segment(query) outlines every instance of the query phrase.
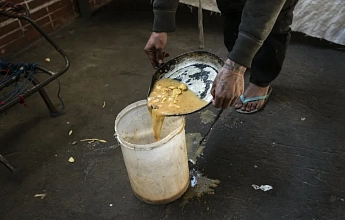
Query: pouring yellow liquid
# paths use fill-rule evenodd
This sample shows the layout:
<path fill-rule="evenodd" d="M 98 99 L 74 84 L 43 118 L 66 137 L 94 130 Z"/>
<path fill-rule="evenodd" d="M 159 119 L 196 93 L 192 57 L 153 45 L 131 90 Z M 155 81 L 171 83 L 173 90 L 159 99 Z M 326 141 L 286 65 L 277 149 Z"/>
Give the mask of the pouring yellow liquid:
<path fill-rule="evenodd" d="M 150 113 L 152 120 L 152 124 L 154 135 L 155 140 L 159 142 L 161 132 L 165 117 L 169 115 L 178 115 L 193 112 L 203 107 L 209 103 L 199 98 L 195 93 L 188 89 L 188 86 L 175 80 L 171 79 L 162 79 L 157 81 L 152 90 L 148 98 L 148 109 Z"/>

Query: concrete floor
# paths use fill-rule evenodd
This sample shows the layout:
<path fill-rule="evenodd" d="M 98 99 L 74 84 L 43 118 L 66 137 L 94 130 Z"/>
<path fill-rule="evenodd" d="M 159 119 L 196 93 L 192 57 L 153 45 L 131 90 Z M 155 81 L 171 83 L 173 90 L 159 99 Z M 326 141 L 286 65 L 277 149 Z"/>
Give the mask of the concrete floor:
<path fill-rule="evenodd" d="M 221 180 L 214 194 L 192 199 L 182 210 L 180 200 L 168 205 L 154 206 L 142 203 L 132 194 L 122 156 L 121 150 L 113 137 L 115 116 L 126 106 L 145 97 L 153 71 L 143 51 L 150 32 L 152 17 L 150 5 L 131 1 L 110 4 L 88 19 L 80 19 L 51 36 L 68 54 L 72 62 L 70 70 L 62 77 L 62 96 L 66 107 L 64 115 L 51 119 L 38 93 L 26 100 L 30 108 L 26 109 L 19 105 L 11 109 L 7 115 L 1 115 L 0 128 L 0 152 L 18 168 L 13 174 L 0 165 L 0 220 L 49 219 L 79 219 L 83 220 L 104 219 L 286 219 L 345 219 L 345 213 L 345 74 L 345 50 L 336 50 L 329 47 L 311 44 L 304 39 L 302 43 L 294 41 L 290 46 L 282 74 L 273 84 L 273 93 L 264 111 L 253 115 L 240 115 L 231 109 L 224 111 L 209 138 L 203 155 L 195 166 L 209 177 Z M 186 7 L 182 7 L 178 14 L 178 32 L 170 35 L 167 51 L 174 57 L 184 52 L 196 50 L 198 45 L 197 14 L 195 9 L 191 14 Z M 15 61 L 37 62 L 53 69 L 59 69 L 62 60 L 50 46 L 41 41 L 15 57 Z M 216 14 L 205 18 L 206 49 L 224 58 L 226 54 L 222 41 L 221 19 Z M 200 112 L 187 117 L 186 133 L 205 133 L 210 125 L 201 123 Z M 73 141 L 92 137 L 108 140 L 106 144 L 93 145 L 79 143 L 74 146 Z M 59 103 L 56 97 L 57 83 L 53 82 L 47 89 L 55 103 Z M 265 192 L 253 189 L 252 184 L 273 186 L 273 190 Z M 36 193 L 46 193 L 45 199 L 33 198 Z M 52 63 L 44 64 L 45 57 L 50 57 Z M 76 163 L 70 164 L 68 160 L 72 155 Z M 217 113 L 211 105 L 208 109 Z M 102 109 L 104 100 L 107 106 Z M 70 129 L 74 134 L 68 136 Z"/>

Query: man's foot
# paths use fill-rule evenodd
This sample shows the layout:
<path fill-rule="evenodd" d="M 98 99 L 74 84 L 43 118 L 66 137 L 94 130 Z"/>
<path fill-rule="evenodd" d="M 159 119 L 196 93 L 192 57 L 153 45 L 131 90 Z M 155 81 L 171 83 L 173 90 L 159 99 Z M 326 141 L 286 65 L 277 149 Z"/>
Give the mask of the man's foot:
<path fill-rule="evenodd" d="M 254 84 L 250 83 L 248 87 L 245 91 L 243 95 L 244 97 L 244 99 L 248 99 L 267 95 L 269 90 L 269 86 L 265 87 L 261 87 L 257 86 Z M 243 104 L 240 98 L 236 101 L 235 106 L 236 109 L 240 109 L 243 111 L 250 112 L 260 108 L 264 105 L 265 101 L 265 99 L 258 100 L 254 101 L 251 101 Z"/>

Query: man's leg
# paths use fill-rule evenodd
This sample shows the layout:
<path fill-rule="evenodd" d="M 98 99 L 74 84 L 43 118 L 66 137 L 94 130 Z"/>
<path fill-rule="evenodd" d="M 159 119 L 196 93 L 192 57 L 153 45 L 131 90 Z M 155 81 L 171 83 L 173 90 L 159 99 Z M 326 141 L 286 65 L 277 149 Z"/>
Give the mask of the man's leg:
<path fill-rule="evenodd" d="M 290 27 L 293 17 L 293 10 L 298 1 L 299 0 L 287 0 L 271 32 L 255 56 L 252 63 L 251 72 L 250 83 L 243 96 L 246 98 L 244 99 L 267 95 L 270 83 L 278 76 L 281 71 L 286 54 L 287 48 L 291 38 Z M 260 108 L 264 104 L 264 100 L 255 101 L 246 103 L 243 104 L 240 99 L 236 103 L 235 108 L 241 108 L 242 111 L 252 111 Z"/>

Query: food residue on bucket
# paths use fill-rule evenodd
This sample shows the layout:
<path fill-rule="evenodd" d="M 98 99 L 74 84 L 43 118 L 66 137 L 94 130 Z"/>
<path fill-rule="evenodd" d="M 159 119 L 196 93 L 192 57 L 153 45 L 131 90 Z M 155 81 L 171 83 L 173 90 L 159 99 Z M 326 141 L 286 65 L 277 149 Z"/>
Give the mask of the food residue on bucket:
<path fill-rule="evenodd" d="M 178 115 L 193 112 L 207 105 L 207 102 L 201 99 L 192 91 L 188 89 L 187 85 L 183 84 L 176 80 L 172 79 L 159 79 L 155 84 L 148 98 L 148 108 L 152 119 L 152 123 L 154 134 L 156 141 L 160 140 L 160 135 L 164 121 L 165 117 L 168 115 Z"/>
<path fill-rule="evenodd" d="M 183 207 L 187 204 L 189 200 L 195 198 L 193 197 L 197 197 L 200 198 L 202 195 L 207 194 L 214 194 L 214 188 L 216 188 L 220 182 L 219 180 L 215 179 L 216 180 L 210 179 L 204 176 L 198 171 L 194 169 L 192 169 L 191 171 L 190 169 L 191 180 L 190 185 L 188 189 L 184 195 L 182 196 L 183 201 L 181 205 Z"/>

